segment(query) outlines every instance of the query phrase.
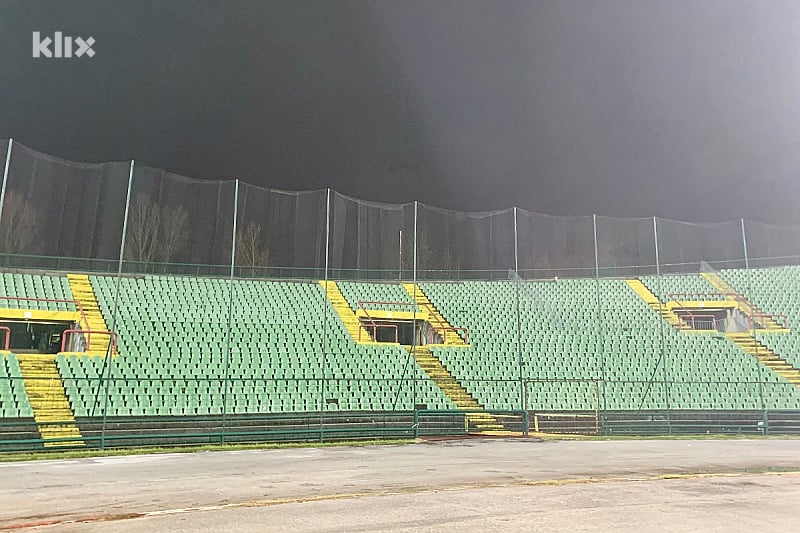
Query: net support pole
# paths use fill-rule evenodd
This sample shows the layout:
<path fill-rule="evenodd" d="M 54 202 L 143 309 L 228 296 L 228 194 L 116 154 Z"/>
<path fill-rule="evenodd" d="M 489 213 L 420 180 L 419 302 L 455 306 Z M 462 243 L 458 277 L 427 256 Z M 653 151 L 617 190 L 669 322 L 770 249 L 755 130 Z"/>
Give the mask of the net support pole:
<path fill-rule="evenodd" d="M 399 248 L 398 271 L 398 280 L 402 280 L 403 266 L 402 257 L 403 249 L 402 228 L 399 232 Z"/>
<path fill-rule="evenodd" d="M 518 226 L 517 209 L 516 205 L 513 209 L 514 223 L 514 267 L 515 271 L 519 276 L 519 266 L 518 261 L 519 257 L 518 250 Z"/>
<path fill-rule="evenodd" d="M 5 161 L 4 168 L 2 184 L 0 188 L 0 221 L 2 221 L 2 216 L 7 186 L 8 177 L 10 169 L 10 165 L 13 142 L 13 139 L 9 139 Z"/>
<path fill-rule="evenodd" d="M 601 351 L 599 360 L 600 364 L 600 374 L 603 385 L 602 395 L 598 392 L 597 402 L 601 410 L 605 410 L 605 363 L 603 343 L 602 305 L 602 297 L 600 284 L 597 227 L 597 215 L 593 213 L 593 241 L 594 245 L 595 275 L 597 319 L 598 336 L 600 340 Z"/>
<path fill-rule="evenodd" d="M 521 287 L 518 266 L 518 238 L 517 207 L 513 207 L 514 225 L 514 253 L 515 289 L 516 325 L 517 330 L 516 334 L 518 357 L 519 383 L 520 395 L 520 405 L 523 412 L 527 411 L 524 375 L 524 363 L 522 351 L 521 326 Z"/>
<path fill-rule="evenodd" d="M 594 253 L 595 275 L 596 279 L 599 279 L 599 265 L 598 248 L 597 225 L 597 215 L 593 213 L 593 235 Z"/>
<path fill-rule="evenodd" d="M 414 200 L 414 206 L 413 241 L 413 270 L 412 274 L 413 284 L 413 298 L 414 306 L 412 309 L 412 331 L 411 356 L 415 361 L 414 353 L 416 348 L 417 332 L 416 324 L 417 294 L 417 266 L 418 256 L 417 252 L 418 232 L 418 201 Z M 412 398 L 414 411 L 416 411 L 417 401 L 417 377 L 415 372 L 412 376 Z"/>
<path fill-rule="evenodd" d="M 107 420 L 108 403 L 109 399 L 108 390 L 108 383 L 110 376 L 112 363 L 114 339 L 118 309 L 126 240 L 130 206 L 130 202 L 135 165 L 135 161 L 131 160 L 129 168 L 129 172 L 126 196 L 126 202 L 125 206 L 118 264 L 118 268 L 115 286 L 114 304 L 109 329 L 112 335 L 109 342 L 104 363 L 105 368 L 101 370 L 100 377 L 100 387 L 103 386 L 103 376 L 105 376 L 104 401 L 101 429 L 100 449 L 103 450 L 105 446 L 105 439 Z"/>
<path fill-rule="evenodd" d="M 744 252 L 745 268 L 749 270 L 749 259 L 748 252 L 744 218 L 740 218 L 741 225 L 741 229 L 743 249 Z"/>
<path fill-rule="evenodd" d="M 320 365 L 321 375 L 319 391 L 320 397 L 319 434 L 319 441 L 324 442 L 324 420 L 323 416 L 325 408 L 326 373 L 327 359 L 326 353 L 327 347 L 327 335 L 328 313 L 327 291 L 329 280 L 329 254 L 330 232 L 330 197 L 331 189 L 328 187 L 326 195 L 326 218 L 324 271 L 325 291 L 323 291 L 323 326 L 322 349 Z"/>
<path fill-rule="evenodd" d="M 660 319 L 660 344 L 661 354 L 660 361 L 663 366 L 662 368 L 664 399 L 667 415 L 667 420 L 668 430 L 671 435 L 671 428 L 667 376 L 668 378 L 667 369 L 665 347 L 665 342 L 664 319 Z M 663 315 L 662 288 L 662 284 L 660 266 L 659 245 L 658 236 L 657 217 L 653 215 L 653 227 L 656 269 L 659 307 L 659 314 Z"/>
<path fill-rule="evenodd" d="M 222 406 L 222 416 L 221 443 L 225 444 L 225 432 L 227 416 L 227 398 L 229 386 L 231 354 L 232 348 L 232 334 L 234 299 L 234 284 L 237 231 L 238 211 L 239 183 L 239 179 L 235 179 L 234 204 L 232 226 L 232 240 L 229 279 L 229 301 L 224 370 L 224 376 Z"/>

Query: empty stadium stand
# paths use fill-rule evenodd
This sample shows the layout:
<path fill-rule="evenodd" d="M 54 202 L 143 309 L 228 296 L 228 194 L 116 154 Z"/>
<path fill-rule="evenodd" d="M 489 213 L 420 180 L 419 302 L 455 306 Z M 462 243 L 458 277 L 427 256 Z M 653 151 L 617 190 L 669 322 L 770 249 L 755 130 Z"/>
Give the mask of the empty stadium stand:
<path fill-rule="evenodd" d="M 61 443 L 81 438 L 81 428 L 104 413 L 118 419 L 142 417 L 192 419 L 222 415 L 273 415 L 341 412 L 370 413 L 423 409 L 468 412 L 466 424 L 485 431 L 504 429 L 496 413 L 524 409 L 537 415 L 612 412 L 800 410 L 800 334 L 792 327 L 800 321 L 800 266 L 622 279 L 558 279 L 543 281 L 463 281 L 400 283 L 235 280 L 232 287 L 226 279 L 160 275 L 115 276 L 17 272 L 0 274 L 0 309 L 16 317 L 20 311 L 70 313 L 93 329 L 114 329 L 119 335 L 118 352 L 107 358 L 110 337 L 88 342 L 83 351 L 47 355 L 9 351 L 0 354 L 0 420 L 35 422 L 39 436 Z M 416 309 L 424 319 L 444 332 L 433 345 L 413 347 L 373 340 L 358 321 L 359 301 L 404 303 L 371 305 L 371 309 L 392 312 Z M 730 307 L 751 321 L 750 331 L 694 330 L 671 310 L 681 294 L 730 299 Z"/>

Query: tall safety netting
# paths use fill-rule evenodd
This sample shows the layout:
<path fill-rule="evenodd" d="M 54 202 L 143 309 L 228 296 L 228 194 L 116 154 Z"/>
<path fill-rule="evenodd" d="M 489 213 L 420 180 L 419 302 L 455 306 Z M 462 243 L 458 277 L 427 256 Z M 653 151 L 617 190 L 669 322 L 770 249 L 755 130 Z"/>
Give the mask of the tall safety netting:
<path fill-rule="evenodd" d="M 514 268 L 514 226 L 513 209 L 489 212 L 467 213 L 443 209 L 418 203 L 417 208 L 417 266 L 418 278 L 427 279 L 506 279 L 508 268 Z"/>
<path fill-rule="evenodd" d="M 387 280 L 409 279 L 413 278 L 414 234 L 414 204 L 387 204 L 364 201 L 348 197 L 332 191 L 331 196 L 330 253 L 330 276 L 337 279 L 364 279 Z"/>
<path fill-rule="evenodd" d="M 701 263 L 706 263 L 712 268 L 742 268 L 746 265 L 740 221 L 700 224 L 657 218 L 656 223 L 660 255 L 659 260 L 662 273 L 696 273 L 701 271 Z"/>
<path fill-rule="evenodd" d="M 112 269 L 118 256 L 125 209 L 125 194 L 129 171 L 129 163 L 76 163 L 38 152 L 14 142 L 9 162 L 0 230 L 0 251 L 2 264 L 7 267 L 100 270 Z M 7 152 L 3 150 L 3 162 Z"/>
<path fill-rule="evenodd" d="M 234 180 L 217 181 L 194 179 L 138 164 L 134 169 L 130 199 L 125 247 L 125 268 L 127 272 L 175 273 L 191 275 L 226 275 L 231 256 L 234 195 Z"/>
<path fill-rule="evenodd" d="M 753 221 L 743 221 L 749 261 L 749 266 L 756 267 L 764 267 L 800 264 L 800 226 L 784 226 Z"/>
<path fill-rule="evenodd" d="M 600 216 L 596 216 L 597 252 L 597 259 L 600 277 L 617 277 L 647 275 L 656 273 L 655 235 L 652 218 L 624 218 Z"/>
<path fill-rule="evenodd" d="M 327 201 L 328 194 L 326 190 L 296 192 L 277 190 L 250 185 L 239 181 L 239 199 L 236 262 L 238 274 L 253 277 L 269 277 L 319 279 L 324 278 Z"/>
<path fill-rule="evenodd" d="M 517 232 L 519 273 L 523 278 L 588 277 L 594 275 L 594 261 L 592 217 L 573 217 L 538 214 L 517 208 L 516 222 Z"/>

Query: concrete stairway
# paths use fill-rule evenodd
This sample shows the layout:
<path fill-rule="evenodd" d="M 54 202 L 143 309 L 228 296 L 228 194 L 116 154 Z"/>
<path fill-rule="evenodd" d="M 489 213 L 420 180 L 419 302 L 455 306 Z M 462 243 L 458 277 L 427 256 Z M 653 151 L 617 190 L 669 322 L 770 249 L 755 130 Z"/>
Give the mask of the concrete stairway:
<path fill-rule="evenodd" d="M 454 378 L 439 360 L 433 354 L 428 346 L 415 346 L 412 353 L 412 346 L 404 346 L 413 356 L 418 364 L 434 382 L 456 406 L 459 410 L 476 411 L 485 411 L 484 407 L 476 401 L 468 391 Z M 504 433 L 504 427 L 488 412 L 466 413 L 468 424 L 480 433 Z"/>
<path fill-rule="evenodd" d="M 108 331 L 108 327 L 102 315 L 90 281 L 88 275 L 74 274 L 68 274 L 68 279 L 73 298 L 80 303 L 91 331 Z M 91 335 L 88 341 L 87 352 L 100 355 L 105 355 L 108 351 L 111 338 L 108 334 L 98 334 L 96 335 Z"/>
<path fill-rule="evenodd" d="M 674 328 L 678 330 L 688 330 L 692 328 L 680 319 L 677 314 L 670 310 L 665 305 L 661 305 L 655 294 L 641 281 L 637 279 L 626 279 L 625 282 L 633 291 Z"/>
<path fill-rule="evenodd" d="M 371 343 L 372 339 L 367 330 L 361 325 L 359 320 L 344 297 L 336 282 L 320 280 L 320 284 L 325 290 L 327 296 L 342 322 L 353 340 L 358 343 Z"/>
<path fill-rule="evenodd" d="M 419 286 L 412 283 L 403 283 L 403 287 L 415 303 L 422 309 L 429 313 L 428 321 L 433 327 L 451 328 L 453 327 L 440 313 L 437 308 L 433 305 Z M 465 347 L 469 346 L 457 332 L 445 329 L 439 332 L 443 339 L 443 344 L 458 347 Z"/>
<path fill-rule="evenodd" d="M 795 368 L 786 360 L 756 339 L 751 335 L 747 333 L 729 333 L 725 335 L 746 352 L 757 359 L 761 363 L 777 374 L 796 386 L 800 387 L 800 369 Z"/>
<path fill-rule="evenodd" d="M 63 383 L 55 362 L 55 355 L 49 354 L 17 354 L 18 361 L 26 390 L 39 431 L 43 439 L 73 439 L 54 442 L 45 442 L 44 447 L 68 446 L 72 447 L 84 445 L 80 431 L 75 422 L 74 415 L 64 390 Z"/>
<path fill-rule="evenodd" d="M 754 321 L 760 326 L 760 329 L 771 331 L 787 331 L 784 327 L 769 316 L 765 316 L 765 313 L 747 299 L 717 274 L 712 272 L 705 272 L 700 274 L 718 291 L 726 295 L 726 299 L 737 301 L 737 309 L 746 316 L 753 317 Z"/>

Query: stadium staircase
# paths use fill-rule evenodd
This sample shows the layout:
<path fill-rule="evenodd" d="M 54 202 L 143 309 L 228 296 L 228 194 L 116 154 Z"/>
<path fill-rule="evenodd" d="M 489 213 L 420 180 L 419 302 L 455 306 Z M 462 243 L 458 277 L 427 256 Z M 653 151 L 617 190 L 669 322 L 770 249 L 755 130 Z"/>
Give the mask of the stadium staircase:
<path fill-rule="evenodd" d="M 692 328 L 682 321 L 677 314 L 672 311 L 668 307 L 661 304 L 657 296 L 641 281 L 637 279 L 626 279 L 625 282 L 637 295 L 663 318 L 668 323 L 677 330 L 685 330 Z"/>
<path fill-rule="evenodd" d="M 68 446 L 83 446 L 82 436 L 75 422 L 74 415 L 66 395 L 62 380 L 56 365 L 56 354 L 18 354 L 17 356 L 21 373 L 31 408 L 45 447 Z M 60 439 L 54 442 L 47 442 L 48 439 Z"/>
<path fill-rule="evenodd" d="M 457 381 L 440 361 L 433 354 L 429 346 L 413 346 L 413 352 L 411 346 L 404 347 L 412 354 L 417 363 L 423 370 L 456 406 L 458 410 L 471 411 L 485 411 L 484 407 Z M 479 433 L 505 433 L 504 428 L 489 412 L 477 412 L 466 414 L 467 422 L 476 428 Z"/>
<path fill-rule="evenodd" d="M 467 347 L 469 346 L 455 330 L 451 329 L 452 325 L 444 318 L 436 307 L 431 302 L 421 288 L 413 283 L 404 283 L 403 287 L 415 303 L 421 308 L 428 311 L 429 315 L 429 322 L 435 327 L 448 328 L 443 330 L 442 339 L 442 343 L 450 346 L 459 347 Z"/>
<path fill-rule="evenodd" d="M 718 274 L 711 272 L 705 272 L 700 274 L 717 290 L 725 295 L 726 299 L 737 301 L 737 309 L 744 314 L 752 318 L 763 330 L 780 331 L 787 331 L 784 327 L 766 314 L 724 280 Z"/>
<path fill-rule="evenodd" d="M 746 352 L 755 358 L 762 364 L 794 385 L 800 387 L 800 369 L 795 368 L 786 360 L 748 333 L 743 333 L 731 333 L 725 334 L 728 338 Z"/>
<path fill-rule="evenodd" d="M 359 320 L 344 297 L 336 282 L 320 280 L 320 284 L 326 292 L 328 298 L 351 337 L 355 342 L 363 344 L 373 342 L 366 329 L 361 326 Z"/>
<path fill-rule="evenodd" d="M 88 275 L 74 274 L 68 274 L 67 276 L 71 292 L 73 296 L 80 304 L 86 318 L 90 331 L 109 331 L 102 314 Z M 109 345 L 111 339 L 109 335 L 91 335 L 87 348 L 88 353 L 96 355 L 104 355 L 108 353 Z"/>

